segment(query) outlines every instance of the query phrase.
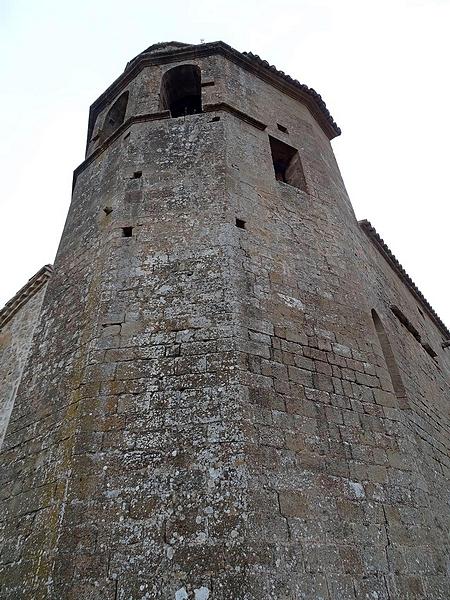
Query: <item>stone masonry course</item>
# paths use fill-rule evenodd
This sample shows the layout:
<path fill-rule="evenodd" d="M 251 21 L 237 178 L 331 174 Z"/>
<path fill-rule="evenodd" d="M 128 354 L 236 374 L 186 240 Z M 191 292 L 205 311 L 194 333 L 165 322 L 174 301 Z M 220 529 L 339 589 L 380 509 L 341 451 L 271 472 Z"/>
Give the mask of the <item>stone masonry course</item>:
<path fill-rule="evenodd" d="M 6 431 L 0 458 L 0 599 L 13 600 L 449 600 L 449 387 L 450 333 L 368 221 L 357 222 L 329 141 L 341 133 L 319 94 L 251 53 L 240 53 L 222 42 L 194 45 L 170 42 L 153 45 L 136 57 L 91 107 L 85 160 L 74 172 L 72 202 L 53 267 L 30 296 L 18 294 L 0 313 L 0 408 Z"/>

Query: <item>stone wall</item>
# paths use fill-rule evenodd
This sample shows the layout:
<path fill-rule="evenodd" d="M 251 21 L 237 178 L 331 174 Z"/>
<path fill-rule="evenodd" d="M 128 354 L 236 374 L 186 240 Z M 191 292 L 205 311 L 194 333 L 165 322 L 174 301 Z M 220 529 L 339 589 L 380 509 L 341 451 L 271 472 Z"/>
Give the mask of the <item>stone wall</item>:
<path fill-rule="evenodd" d="M 34 330 L 39 316 L 45 292 L 49 271 L 48 267 L 44 267 L 45 271 L 41 269 L 0 312 L 0 448 L 1 448 L 20 380 L 32 339 Z"/>
<path fill-rule="evenodd" d="M 223 56 L 198 56 L 188 60 L 202 68 L 204 113 L 173 119 L 157 114 L 153 120 L 142 115 L 158 112 L 161 74 L 178 62 L 171 56 L 143 69 L 127 85 L 129 100 L 126 118 L 141 116 L 102 147 L 90 142 L 87 161 L 78 169 L 70 211 L 5 440 L 2 481 L 4 542 L 1 567 L 5 598 L 207 600 L 337 600 L 448 599 L 447 559 L 448 507 L 444 498 L 449 475 L 447 439 L 449 352 L 442 349 L 442 332 L 356 222 L 327 135 L 307 108 L 278 87 Z M 302 190 L 275 179 L 268 135 L 299 149 L 306 187 Z M 372 318 L 373 308 L 383 322 L 406 393 L 398 396 Z M 437 354 L 434 360 L 391 311 L 392 304 L 400 307 L 414 324 L 424 314 L 420 332 Z M 94 135 L 115 98 L 113 94 L 97 118 Z"/>

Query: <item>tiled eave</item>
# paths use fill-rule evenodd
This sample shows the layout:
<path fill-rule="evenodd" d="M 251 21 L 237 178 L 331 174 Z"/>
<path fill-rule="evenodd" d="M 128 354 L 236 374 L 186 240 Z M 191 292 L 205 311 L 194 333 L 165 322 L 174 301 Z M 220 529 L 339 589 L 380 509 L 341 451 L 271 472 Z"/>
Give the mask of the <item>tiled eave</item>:
<path fill-rule="evenodd" d="M 97 116 L 101 110 L 113 100 L 138 74 L 143 68 L 159 64 L 191 60 L 212 55 L 221 55 L 264 80 L 288 95 L 298 100 L 308 107 L 330 140 L 340 135 L 341 131 L 335 122 L 320 95 L 313 89 L 299 82 L 262 59 L 258 56 L 247 52 L 241 53 L 223 42 L 219 41 L 210 43 L 167 48 L 165 44 L 158 44 L 143 52 L 129 62 L 125 70 L 91 106 L 89 119 L 88 134 L 89 140 Z"/>
<path fill-rule="evenodd" d="M 250 52 L 241 53 L 263 68 L 280 77 L 286 82 L 294 86 L 298 90 L 300 90 L 309 95 L 314 101 L 322 112 L 323 116 L 328 122 L 331 134 L 330 139 L 341 135 L 341 130 L 336 123 L 326 105 L 320 94 L 313 89 L 293 78 L 284 72 L 279 70 L 273 65 Z"/>
<path fill-rule="evenodd" d="M 407 287 L 412 294 L 425 310 L 446 339 L 450 339 L 450 332 L 433 308 L 416 285 L 387 245 L 372 225 L 368 220 L 363 220 L 358 222 L 361 228 L 388 263 Z"/>
<path fill-rule="evenodd" d="M 53 273 L 53 269 L 51 265 L 45 265 L 10 299 L 0 311 L 0 329 L 5 326 L 22 307 L 45 285 Z"/>

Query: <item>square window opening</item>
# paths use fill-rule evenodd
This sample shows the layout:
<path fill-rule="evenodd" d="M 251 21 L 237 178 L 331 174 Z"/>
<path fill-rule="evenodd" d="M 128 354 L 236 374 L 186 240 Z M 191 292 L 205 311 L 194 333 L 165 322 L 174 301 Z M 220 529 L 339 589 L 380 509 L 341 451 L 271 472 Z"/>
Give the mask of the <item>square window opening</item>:
<path fill-rule="evenodd" d="M 437 356 L 438 356 L 436 352 L 434 350 L 428 343 L 424 343 L 423 346 L 423 347 L 425 350 L 429 355 L 429 356 L 435 360 L 436 360 Z"/>
<path fill-rule="evenodd" d="M 142 176 L 142 171 L 137 171 L 133 173 L 133 178 L 136 179 L 141 178 Z"/>
<path fill-rule="evenodd" d="M 129 226 L 122 228 L 122 237 L 128 238 L 132 237 L 133 227 Z"/>
<path fill-rule="evenodd" d="M 275 175 L 276 180 L 286 183 L 303 191 L 307 191 L 305 178 L 301 161 L 298 151 L 294 148 L 275 138 L 269 136 L 270 147 Z"/>
<path fill-rule="evenodd" d="M 235 223 L 236 227 L 237 227 L 241 229 L 246 229 L 246 223 L 244 220 L 237 218 L 236 219 Z"/>

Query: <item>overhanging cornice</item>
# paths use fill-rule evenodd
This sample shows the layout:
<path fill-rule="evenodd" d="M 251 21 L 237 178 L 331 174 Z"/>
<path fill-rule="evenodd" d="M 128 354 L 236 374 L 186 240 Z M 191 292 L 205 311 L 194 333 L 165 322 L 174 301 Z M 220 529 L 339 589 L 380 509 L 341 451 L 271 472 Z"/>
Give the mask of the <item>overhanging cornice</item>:
<path fill-rule="evenodd" d="M 220 55 L 231 61 L 272 85 L 284 93 L 296 99 L 308 108 L 330 140 L 339 135 L 341 131 L 333 119 L 320 95 L 314 90 L 292 78 L 252 53 L 241 53 L 223 42 L 219 41 L 198 45 L 190 45 L 166 48 L 163 44 L 159 50 L 159 45 L 152 46 L 150 51 L 144 51 L 129 62 L 125 70 L 91 106 L 89 121 L 89 132 L 92 131 L 97 115 L 108 104 L 146 67 L 156 65 L 195 59 L 213 55 Z"/>

